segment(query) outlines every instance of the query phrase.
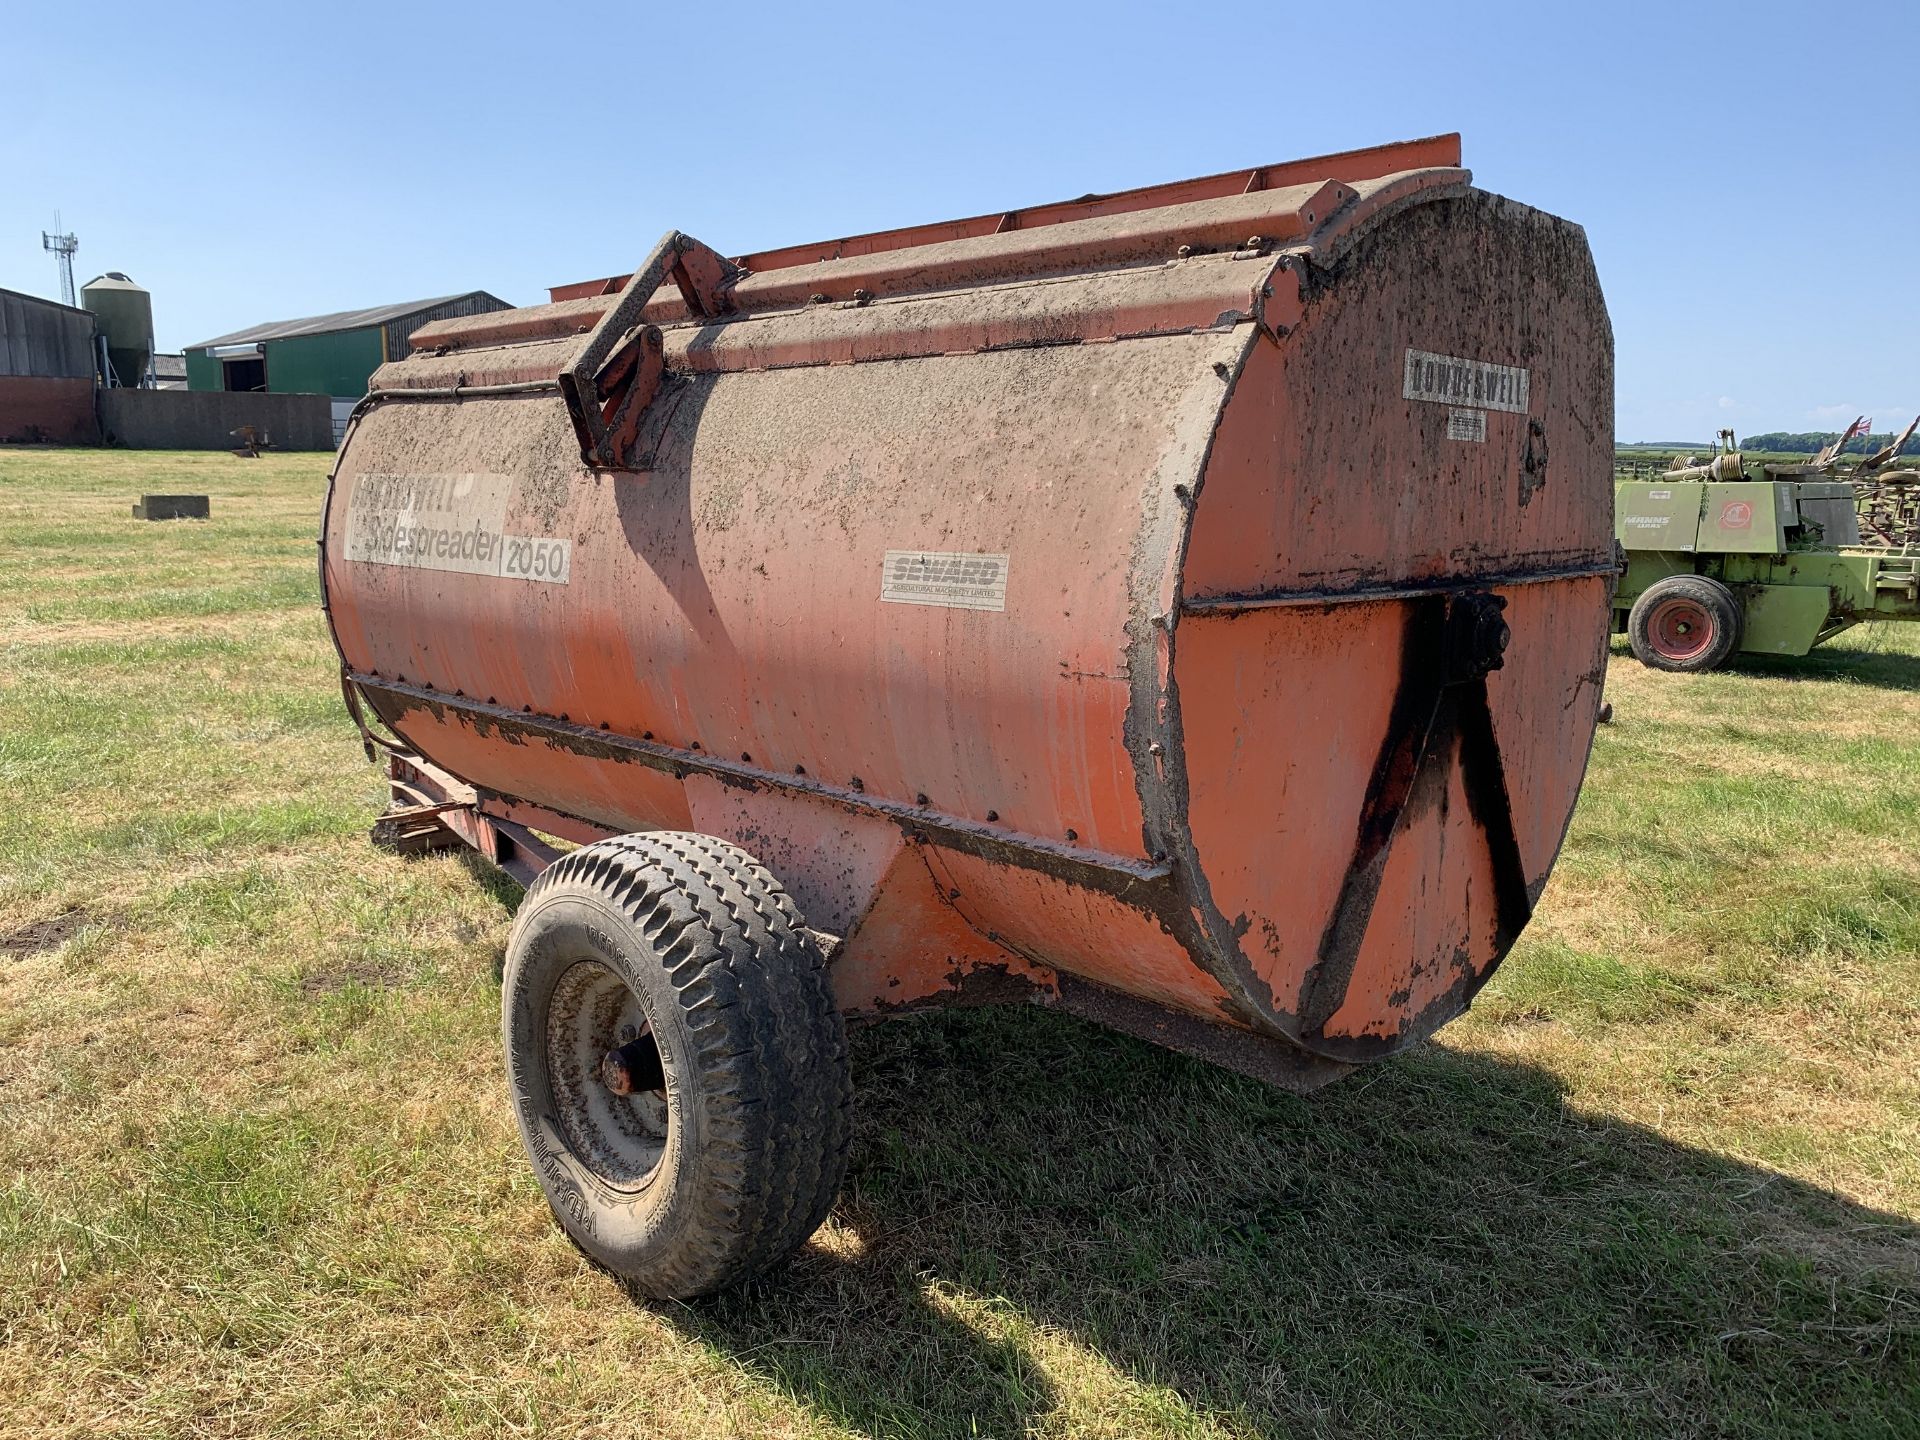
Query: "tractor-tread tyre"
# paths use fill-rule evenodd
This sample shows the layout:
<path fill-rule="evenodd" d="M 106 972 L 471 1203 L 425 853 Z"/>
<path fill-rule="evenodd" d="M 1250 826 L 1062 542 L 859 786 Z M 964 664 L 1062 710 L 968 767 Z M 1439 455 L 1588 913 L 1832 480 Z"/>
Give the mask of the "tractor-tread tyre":
<path fill-rule="evenodd" d="M 510 1087 L 521 1139 L 562 1229 L 586 1255 L 648 1296 L 685 1299 L 734 1286 L 777 1263 L 806 1241 L 828 1215 L 844 1178 L 850 1141 L 851 1084 L 844 1022 L 835 1005 L 824 958 L 779 883 L 747 853 L 723 841 L 691 833 L 653 832 L 613 838 L 570 852 L 535 879 L 515 919 L 503 971 L 502 1008 Z M 623 981 L 649 1023 L 666 1075 L 664 1148 L 654 1169 L 639 1182 L 598 1172 L 556 1114 L 555 1063 L 568 1068 L 560 1083 L 584 1094 L 579 1065 L 556 1057 L 548 1028 L 560 979 L 582 961 L 597 963 Z"/>
<path fill-rule="evenodd" d="M 1708 576 L 1675 574 L 1653 583 L 1636 599 L 1629 614 L 1627 632 L 1632 653 L 1647 667 L 1676 673 L 1704 673 L 1721 667 L 1739 650 L 1744 627 L 1744 613 L 1740 602 L 1727 586 Z M 1706 636 L 1697 642 L 1676 636 L 1662 618 L 1677 611 L 1708 627 Z"/>

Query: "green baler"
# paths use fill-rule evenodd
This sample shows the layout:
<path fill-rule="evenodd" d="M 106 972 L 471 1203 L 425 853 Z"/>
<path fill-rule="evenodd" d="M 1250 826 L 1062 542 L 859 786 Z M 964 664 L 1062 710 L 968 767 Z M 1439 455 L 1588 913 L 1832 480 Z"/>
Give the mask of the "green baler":
<path fill-rule="evenodd" d="M 1852 431 L 1809 464 L 1764 467 L 1762 479 L 1752 479 L 1725 431 L 1722 450 L 1706 463 L 1681 465 L 1654 480 L 1622 480 L 1616 489 L 1616 532 L 1628 562 L 1614 601 L 1615 633 L 1625 633 L 1637 658 L 1653 668 L 1692 672 L 1715 669 L 1737 652 L 1797 656 L 1852 625 L 1872 619 L 1920 619 L 1920 547 L 1862 546 L 1852 484 L 1825 478 Z M 1872 473 L 1896 454 L 1905 435 L 1884 453 L 1871 457 L 1852 474 Z"/>

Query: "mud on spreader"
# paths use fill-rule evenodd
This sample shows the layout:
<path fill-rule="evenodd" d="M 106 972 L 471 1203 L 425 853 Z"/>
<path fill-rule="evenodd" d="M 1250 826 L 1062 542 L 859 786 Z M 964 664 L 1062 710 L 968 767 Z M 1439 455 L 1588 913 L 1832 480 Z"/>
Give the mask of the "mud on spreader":
<path fill-rule="evenodd" d="M 565 1230 L 592 1256 L 653 1294 L 688 1296 L 737 1282 L 797 1247 L 828 1213 L 845 1169 L 851 1099 L 844 1023 L 958 1003 L 1042 1003 L 1301 1089 L 1410 1045 L 1462 1011 L 1525 926 L 1567 829 L 1597 719 L 1613 583 L 1611 331 L 1578 227 L 1472 187 L 1450 136 L 1111 195 L 732 258 L 671 231 L 630 278 L 563 288 L 550 304 L 427 325 L 354 413 L 328 492 L 323 587 L 349 705 L 389 765 L 395 803 L 376 831 L 405 847 L 466 842 L 527 882 L 504 965 L 503 1020 L 512 1101 L 532 1164 Z"/>

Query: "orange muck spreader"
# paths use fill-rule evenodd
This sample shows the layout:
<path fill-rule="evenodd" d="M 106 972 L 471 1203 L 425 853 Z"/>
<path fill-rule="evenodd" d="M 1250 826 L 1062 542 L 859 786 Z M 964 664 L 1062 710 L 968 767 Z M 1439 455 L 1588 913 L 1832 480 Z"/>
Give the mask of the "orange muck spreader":
<path fill-rule="evenodd" d="M 389 765 L 394 801 L 375 833 L 404 849 L 467 843 L 527 883 L 504 966 L 503 1024 L 512 1099 L 527 1152 L 562 1225 L 589 1255 L 651 1294 L 688 1297 L 739 1282 L 800 1245 L 828 1212 L 845 1171 L 851 1098 L 844 1024 L 950 1004 L 1039 1003 L 1301 1090 L 1411 1045 L 1463 1010 L 1526 925 L 1568 826 L 1596 725 L 1614 579 L 1611 330 L 1581 229 L 1472 186 L 1452 136 L 729 259 L 670 231 L 631 277 L 559 289 L 549 304 L 427 324 L 354 412 L 325 503 L 322 582 L 350 709 Z"/>

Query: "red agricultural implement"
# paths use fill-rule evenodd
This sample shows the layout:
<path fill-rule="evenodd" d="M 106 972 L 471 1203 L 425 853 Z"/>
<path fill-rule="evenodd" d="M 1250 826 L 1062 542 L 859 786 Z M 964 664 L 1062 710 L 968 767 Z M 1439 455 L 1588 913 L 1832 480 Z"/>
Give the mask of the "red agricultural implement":
<path fill-rule="evenodd" d="M 563 288 L 550 304 L 429 324 L 355 412 L 329 488 L 321 564 L 349 702 L 391 767 L 395 804 L 379 829 L 404 844 L 469 843 L 529 883 L 508 952 L 502 1005 L 512 1094 L 527 1151 L 564 1227 L 588 1253 L 655 1294 L 690 1295 L 736 1282 L 800 1244 L 830 1208 L 844 1169 L 850 1096 L 843 1023 L 961 1002 L 1046 1004 L 1301 1089 L 1411 1045 L 1463 1010 L 1526 924 L 1564 837 L 1596 725 L 1613 584 L 1611 331 L 1582 231 L 1473 186 L 1446 136 L 1026 210 L 728 258 L 671 231 L 630 278 Z"/>

